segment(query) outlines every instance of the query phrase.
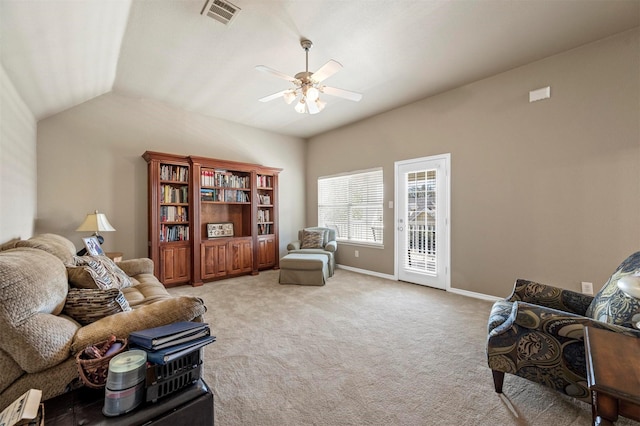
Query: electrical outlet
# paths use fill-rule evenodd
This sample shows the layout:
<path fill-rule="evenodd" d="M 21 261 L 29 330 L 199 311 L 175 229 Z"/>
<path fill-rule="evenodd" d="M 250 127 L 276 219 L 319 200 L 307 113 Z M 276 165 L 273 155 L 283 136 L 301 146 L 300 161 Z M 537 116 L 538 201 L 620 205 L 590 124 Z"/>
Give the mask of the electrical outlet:
<path fill-rule="evenodd" d="M 355 257 L 358 258 L 359 256 L 359 251 L 357 250 L 355 250 Z"/>
<path fill-rule="evenodd" d="M 582 289 L 582 293 L 588 295 L 593 295 L 593 283 L 589 282 L 581 282 Z"/>

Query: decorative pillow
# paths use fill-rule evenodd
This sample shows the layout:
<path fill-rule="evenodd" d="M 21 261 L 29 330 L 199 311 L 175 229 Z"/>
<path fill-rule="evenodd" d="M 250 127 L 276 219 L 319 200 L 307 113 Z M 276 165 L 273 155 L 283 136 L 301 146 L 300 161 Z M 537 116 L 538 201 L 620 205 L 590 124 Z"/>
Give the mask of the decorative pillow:
<path fill-rule="evenodd" d="M 81 324 L 86 325 L 105 317 L 116 313 L 130 311 L 131 309 L 121 290 L 114 288 L 104 290 L 100 289 L 79 289 L 71 288 L 68 293 L 63 312 Z"/>
<path fill-rule="evenodd" d="M 325 231 L 323 230 L 309 230 L 303 229 L 303 238 L 301 248 L 323 248 L 324 237 Z"/>
<path fill-rule="evenodd" d="M 625 326 L 630 328 L 634 327 L 634 323 L 638 321 L 637 317 L 640 315 L 640 300 L 626 295 L 623 291 L 618 288 L 617 283 L 620 278 L 632 274 L 636 271 L 640 270 L 640 252 L 636 252 L 630 256 L 621 264 L 603 287 L 594 298 L 586 313 L 587 316 L 599 321 Z"/>
<path fill-rule="evenodd" d="M 67 267 L 68 276 L 70 284 L 75 287 L 82 288 L 104 289 L 115 288 L 119 289 L 129 287 L 133 284 L 128 275 L 117 266 L 112 260 L 105 256 L 84 256 L 80 257 L 76 256 L 75 263 L 77 267 Z"/>

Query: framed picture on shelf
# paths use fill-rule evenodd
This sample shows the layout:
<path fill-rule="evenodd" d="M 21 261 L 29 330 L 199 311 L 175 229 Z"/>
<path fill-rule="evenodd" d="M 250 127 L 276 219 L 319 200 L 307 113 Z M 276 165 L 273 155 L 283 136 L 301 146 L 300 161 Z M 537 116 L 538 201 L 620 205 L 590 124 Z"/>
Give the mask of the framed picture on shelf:
<path fill-rule="evenodd" d="M 104 253 L 97 238 L 94 236 L 90 237 L 83 238 L 83 240 L 84 244 L 89 255 L 104 255 Z"/>
<path fill-rule="evenodd" d="M 234 227 L 232 222 L 225 222 L 221 223 L 207 223 L 207 234 L 208 238 L 229 237 L 234 237 Z"/>

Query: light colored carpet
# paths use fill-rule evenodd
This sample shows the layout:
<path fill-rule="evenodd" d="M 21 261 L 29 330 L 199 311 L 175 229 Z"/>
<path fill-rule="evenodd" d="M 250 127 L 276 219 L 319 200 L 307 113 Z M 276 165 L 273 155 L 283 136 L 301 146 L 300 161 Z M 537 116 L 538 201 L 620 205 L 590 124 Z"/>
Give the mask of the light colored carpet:
<path fill-rule="evenodd" d="M 339 269 L 324 287 L 278 285 L 278 270 L 210 283 L 196 288 L 185 286 L 169 289 L 172 295 L 193 295 L 204 299 L 208 308 L 205 318 L 218 340 L 205 348 L 204 378 L 215 393 L 215 425 L 555 425 L 590 425 L 590 406 L 518 377 L 507 375 L 503 389 L 517 414 L 517 418 L 494 390 L 485 354 L 486 326 L 491 303 L 416 285 L 392 281 Z M 618 425 L 638 424 L 621 420 Z"/>

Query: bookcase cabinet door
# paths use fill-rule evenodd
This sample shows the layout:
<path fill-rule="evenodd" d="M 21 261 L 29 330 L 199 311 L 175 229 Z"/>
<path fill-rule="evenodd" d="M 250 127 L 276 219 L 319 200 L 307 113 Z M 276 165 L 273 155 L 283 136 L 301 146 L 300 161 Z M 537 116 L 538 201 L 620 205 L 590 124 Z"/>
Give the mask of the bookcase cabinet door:
<path fill-rule="evenodd" d="M 160 247 L 160 280 L 164 285 L 168 285 L 188 282 L 190 279 L 190 248 L 188 242 L 176 244 L 167 244 Z"/>
<path fill-rule="evenodd" d="M 212 241 L 201 244 L 201 275 L 203 279 L 210 279 L 220 277 L 227 275 L 227 264 L 226 260 L 227 254 L 227 243 L 224 241 Z"/>
<path fill-rule="evenodd" d="M 228 243 L 227 269 L 230 274 L 239 274 L 253 271 L 252 241 L 251 238 L 236 238 Z"/>
<path fill-rule="evenodd" d="M 258 268 L 261 269 L 270 268 L 276 265 L 276 256 L 275 237 L 272 235 L 258 237 Z"/>

